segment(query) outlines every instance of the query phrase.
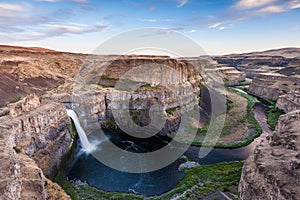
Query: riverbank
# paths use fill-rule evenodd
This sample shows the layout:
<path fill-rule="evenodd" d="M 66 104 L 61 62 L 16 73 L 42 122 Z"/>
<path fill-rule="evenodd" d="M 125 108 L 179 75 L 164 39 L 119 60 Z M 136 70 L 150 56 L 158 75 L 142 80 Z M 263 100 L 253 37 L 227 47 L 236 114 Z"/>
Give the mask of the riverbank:
<path fill-rule="evenodd" d="M 241 171 L 243 166 L 243 162 L 225 162 L 216 164 L 200 166 L 190 169 L 184 169 L 186 176 L 173 190 L 159 196 L 155 196 L 146 198 L 150 200 L 158 200 L 181 199 L 200 199 L 204 197 L 212 196 L 215 198 L 222 197 L 223 193 L 233 198 L 238 197 L 238 185 L 240 178 Z M 96 200 L 103 199 L 126 200 L 130 199 L 137 200 L 141 200 L 145 199 L 144 196 L 130 193 L 112 192 L 108 192 L 94 188 L 85 183 L 78 181 L 70 181 L 61 173 L 59 173 L 55 180 L 65 191 L 70 196 L 72 200 L 79 200 L 83 199 Z"/>
<path fill-rule="evenodd" d="M 148 199 L 157 200 L 175 198 L 186 199 L 193 198 L 198 199 L 209 196 L 216 198 L 225 194 L 233 198 L 237 197 L 237 187 L 243 164 L 243 162 L 229 162 L 206 165 L 207 164 L 191 169 L 184 170 L 186 174 L 183 180 L 178 183 L 175 187 L 168 192 L 158 196 L 150 197 Z M 54 180 L 74 199 L 144 199 L 144 196 L 131 193 L 115 192 L 109 192 L 96 188 L 92 187 L 88 184 L 81 181 L 69 181 L 67 177 L 64 173 L 60 172 Z M 246 107 L 247 111 L 244 115 L 249 119 L 260 119 L 266 121 L 266 118 L 259 118 L 262 114 L 257 113 L 256 107 L 254 105 L 258 102 L 254 97 L 250 99 L 247 95 L 237 91 L 230 91 L 233 93 L 240 96 L 244 95 L 247 102 Z M 233 148 L 235 144 L 237 147 L 242 143 L 233 143 L 225 147 L 223 143 L 221 148 Z M 245 150 L 248 153 L 242 158 L 235 158 L 238 160 L 244 160 L 253 148 L 249 146 L 249 149 Z M 248 144 L 252 142 L 254 138 L 249 137 L 245 140 Z M 256 128 L 259 123 L 255 120 L 257 124 L 251 128 Z M 198 151 L 198 148 L 194 154 L 196 155 Z M 253 115 L 248 116 L 252 111 Z M 215 161 L 219 163 L 223 161 Z M 260 111 L 264 112 L 261 108 Z M 189 156 L 187 159 L 191 159 Z M 245 144 L 241 146 L 246 146 Z M 242 150 L 238 152 L 245 151 Z"/>
<path fill-rule="evenodd" d="M 202 142 L 206 135 L 209 127 L 209 122 L 205 124 L 206 125 L 198 130 L 195 139 L 192 144 L 194 146 L 212 147 L 219 148 L 236 148 L 243 147 L 248 145 L 257 137 L 261 134 L 262 130 L 258 122 L 255 117 L 255 110 L 253 109 L 255 105 L 260 105 L 261 103 L 254 97 L 250 95 L 243 91 L 236 90 L 233 88 L 227 88 L 227 94 L 226 92 L 227 102 L 227 111 L 225 116 L 226 120 L 221 134 L 216 144 L 211 143 L 208 141 L 205 143 Z"/>

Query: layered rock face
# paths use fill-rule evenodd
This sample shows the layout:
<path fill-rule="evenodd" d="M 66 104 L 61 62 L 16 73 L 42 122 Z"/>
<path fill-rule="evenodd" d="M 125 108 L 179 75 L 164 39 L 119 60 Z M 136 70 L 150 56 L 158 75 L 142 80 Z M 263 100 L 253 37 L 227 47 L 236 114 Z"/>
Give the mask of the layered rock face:
<path fill-rule="evenodd" d="M 73 103 L 78 104 L 80 107 L 74 107 L 80 117 L 89 117 L 89 120 L 99 121 L 105 127 L 111 125 L 112 119 L 114 119 L 113 113 L 122 117 L 127 110 L 131 113 L 125 118 L 134 120 L 122 120 L 123 125 L 127 127 L 131 127 L 137 124 L 144 126 L 150 123 L 149 112 L 150 108 L 154 113 L 164 112 L 165 125 L 160 133 L 162 136 L 177 130 L 180 120 L 180 110 L 184 105 L 188 109 L 193 109 L 193 103 L 197 104 L 200 91 L 199 84 L 203 82 L 203 78 L 200 76 L 201 64 L 197 68 L 185 60 L 179 60 L 166 57 L 128 56 L 120 56 L 109 61 L 105 70 L 101 74 L 99 73 L 104 67 L 97 68 L 98 65 L 92 66 L 81 74 L 79 74 L 80 79 L 75 81 L 75 87 L 73 95 Z M 167 109 L 173 110 L 168 114 L 164 111 L 169 110 Z M 96 63 L 103 63 L 103 61 L 93 61 Z"/>
<path fill-rule="evenodd" d="M 232 86 L 239 85 L 240 82 L 245 81 L 246 75 L 245 73 L 237 70 L 236 68 L 232 67 L 224 66 L 220 65 L 216 68 L 211 70 L 217 71 L 222 74 L 223 79 L 225 86 Z"/>
<path fill-rule="evenodd" d="M 273 100 L 277 100 L 280 95 L 283 95 L 300 87 L 300 75 L 288 76 L 277 73 L 265 73 L 261 74 L 258 74 L 253 80 L 249 88 L 249 92 L 254 95 Z"/>
<path fill-rule="evenodd" d="M 0 153 L 1 168 L 0 175 L 1 179 L 0 184 L 0 198 L 9 200 L 22 199 L 47 199 L 47 194 L 44 187 L 45 183 L 45 178 L 41 169 L 37 166 L 35 162 L 27 156 L 22 154 L 17 154 L 13 148 L 9 148 L 5 147 L 5 142 L 2 138 L 0 141 L 1 155 Z M 9 132 L 1 128 L 1 134 L 5 135 L 9 135 Z"/>
<path fill-rule="evenodd" d="M 300 133 L 299 129 L 300 125 L 300 111 L 298 110 L 281 116 L 275 131 L 270 137 L 270 141 L 265 140 L 260 143 L 255 150 L 253 155 L 247 160 L 244 166 L 239 186 L 239 191 L 242 199 L 248 200 L 249 199 L 272 199 L 276 200 L 291 199 L 300 199 L 300 193 L 299 189 L 300 183 L 300 152 L 299 154 Z"/>
<path fill-rule="evenodd" d="M 13 105 L 9 106 L 11 114 L 1 117 L 0 122 L 1 133 L 0 144 L 1 152 L 0 157 L 1 161 L 0 172 L 1 181 L 0 186 L 0 199 L 46 199 L 47 195 L 45 188 L 45 175 L 50 176 L 55 173 L 63 155 L 69 150 L 72 143 L 70 131 L 70 120 L 66 113 L 64 105 L 55 103 L 44 104 L 40 105 L 40 101 L 36 95 L 29 95 L 27 98 Z"/>
<path fill-rule="evenodd" d="M 284 111 L 286 113 L 290 112 L 294 110 L 300 110 L 300 90 L 298 87 L 298 89 L 291 91 L 284 95 L 280 96 L 279 97 L 277 101 L 276 106 L 277 107 Z"/>
<path fill-rule="evenodd" d="M 300 65 L 300 48 L 283 48 L 285 49 L 271 50 L 262 52 L 258 52 L 239 54 L 234 54 L 216 57 L 213 58 L 220 64 L 224 64 L 231 67 L 234 67 L 240 71 L 246 73 L 247 78 L 253 78 L 257 75 L 261 73 L 273 73 L 290 67 L 294 68 Z"/>
<path fill-rule="evenodd" d="M 99 126 L 99 120 L 103 126 L 110 126 L 113 111 L 118 111 L 124 109 L 130 109 L 130 116 L 136 124 L 143 125 L 150 123 L 148 110 L 152 108 L 165 111 L 166 124 L 162 132 L 166 134 L 176 130 L 180 121 L 180 106 L 197 104 L 200 91 L 199 85 L 203 80 L 199 72 L 203 71 L 203 65 L 194 60 L 192 64 L 184 59 L 174 59 L 162 56 L 99 56 L 90 55 L 91 59 L 85 60 L 87 55 L 64 53 L 34 48 L 13 48 L 0 46 L 0 86 L 0 104 L 1 152 L 0 156 L 1 162 L 0 179 L 0 199 L 37 199 L 56 198 L 48 192 L 60 187 L 44 177 L 51 177 L 56 171 L 61 159 L 69 149 L 73 141 L 70 132 L 70 121 L 63 104 L 53 102 L 67 102 L 76 104 L 76 95 L 83 97 L 81 103 L 83 103 L 92 117 Z M 95 71 L 91 70 L 86 78 L 87 83 L 78 94 L 76 88 L 73 91 L 73 81 L 79 81 L 75 76 L 83 63 L 88 64 L 94 63 L 101 66 L 109 64 L 105 71 Z M 143 76 L 134 76 L 130 79 L 126 79 L 126 73 L 136 67 L 146 65 L 153 65 L 157 65 L 152 70 L 137 71 L 137 74 L 143 74 Z M 41 98 L 34 94 L 29 95 L 25 99 L 21 97 L 33 92 L 38 94 Z M 127 90 L 137 84 L 140 89 Z M 45 185 L 51 185 L 51 189 L 46 190 Z M 123 102 L 129 102 L 128 107 L 124 106 Z M 78 115 L 82 114 L 80 104 Z M 68 198 L 66 194 L 58 194 L 62 196 Z M 143 82 L 147 76 L 148 83 Z M 121 86 L 115 86 L 121 82 Z M 161 86 L 165 84 L 170 87 Z"/>

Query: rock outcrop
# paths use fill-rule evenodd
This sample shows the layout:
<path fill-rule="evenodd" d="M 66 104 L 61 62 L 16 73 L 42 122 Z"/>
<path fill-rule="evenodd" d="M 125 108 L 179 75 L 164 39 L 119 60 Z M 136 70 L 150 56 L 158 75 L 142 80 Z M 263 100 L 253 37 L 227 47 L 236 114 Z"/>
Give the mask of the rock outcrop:
<path fill-rule="evenodd" d="M 40 101 L 39 97 L 35 94 L 30 94 L 26 96 L 26 97 L 19 101 L 18 102 L 9 104 L 8 109 L 9 107 L 9 113 L 12 118 L 23 114 L 32 110 L 40 106 Z"/>
<path fill-rule="evenodd" d="M 253 80 L 250 86 L 249 87 L 249 93 L 260 97 L 269 99 L 273 100 L 277 100 L 279 96 L 283 95 L 300 87 L 300 75 L 288 76 L 277 73 L 261 73 L 263 74 L 258 74 Z"/>
<path fill-rule="evenodd" d="M 277 101 L 276 106 L 277 107 L 282 110 L 286 113 L 290 112 L 294 110 L 300 110 L 300 88 L 297 89 L 292 91 L 291 91 L 284 95 L 280 96 L 279 97 Z"/>
<path fill-rule="evenodd" d="M 55 173 L 62 158 L 69 149 L 72 143 L 72 139 L 70 131 L 70 120 L 66 113 L 64 104 L 52 103 L 40 105 L 38 97 L 34 95 L 29 95 L 28 97 L 10 107 L 11 116 L 7 115 L 1 118 L 0 126 L 1 130 L 0 146 L 1 150 L 0 159 L 1 159 L 0 174 L 0 199 L 47 199 L 47 193 L 45 189 L 45 176 L 51 177 Z"/>
<path fill-rule="evenodd" d="M 0 169 L 0 199 L 10 200 L 23 199 L 34 199 L 43 200 L 47 198 L 47 194 L 44 187 L 45 183 L 45 178 L 41 169 L 37 166 L 35 162 L 27 156 L 23 154 L 17 154 L 15 150 L 11 146 L 11 148 L 6 147 L 6 141 L 1 138 L 0 141 L 0 146 L 1 150 L 0 159 L 1 164 Z M 9 131 L 1 129 L 1 135 L 9 135 Z"/>
<path fill-rule="evenodd" d="M 238 54 L 233 54 L 215 57 L 214 58 L 219 64 L 223 64 L 232 67 L 234 67 L 240 71 L 246 73 L 247 78 L 253 78 L 257 75 L 261 73 L 273 73 L 281 70 L 286 71 L 285 68 L 292 68 L 300 66 L 300 48 L 285 48 L 283 49 L 272 50 L 261 52 L 257 52 Z"/>
<path fill-rule="evenodd" d="M 111 129 L 115 127 L 112 113 L 117 114 L 121 117 L 122 111 L 127 112 L 129 111 L 131 116 L 126 117 L 134 120 L 122 120 L 122 125 L 128 127 L 133 127 L 135 123 L 144 126 L 150 123 L 149 112 L 150 109 L 155 112 L 166 111 L 163 118 L 167 120 L 164 127 L 160 132 L 159 135 L 165 135 L 176 131 L 180 124 L 180 109 L 184 106 L 188 109 L 194 109 L 193 105 L 198 105 L 200 90 L 199 83 L 203 84 L 203 79 L 199 72 L 201 65 L 197 68 L 185 60 L 179 60 L 167 57 L 131 56 L 120 56 L 109 61 L 105 60 L 108 64 L 104 72 L 100 73 L 103 68 L 100 63 L 101 68 L 98 68 L 99 62 L 103 64 L 103 60 L 93 60 L 96 66 L 90 65 L 90 69 L 82 70 L 85 73 L 79 74 L 80 79 L 75 81 L 72 103 L 79 105 L 73 107 L 81 117 L 88 117 L 98 122 L 103 126 Z M 125 76 L 131 72 L 130 76 Z"/>
<path fill-rule="evenodd" d="M 277 200 L 292 199 L 300 199 L 300 193 L 299 189 L 300 185 L 300 155 L 299 153 L 300 133 L 299 129 L 300 125 L 300 111 L 298 110 L 281 116 L 275 131 L 270 137 L 270 141 L 266 140 L 262 141 L 256 148 L 253 155 L 245 162 L 239 186 L 240 197 L 245 200 L 252 199 L 264 200 L 269 199 Z"/>
<path fill-rule="evenodd" d="M 239 82 L 245 81 L 246 75 L 245 73 L 237 70 L 236 68 L 227 66 L 218 65 L 217 68 L 211 70 L 217 71 L 222 74 L 223 79 L 225 86 L 233 86 L 238 85 L 241 83 Z"/>

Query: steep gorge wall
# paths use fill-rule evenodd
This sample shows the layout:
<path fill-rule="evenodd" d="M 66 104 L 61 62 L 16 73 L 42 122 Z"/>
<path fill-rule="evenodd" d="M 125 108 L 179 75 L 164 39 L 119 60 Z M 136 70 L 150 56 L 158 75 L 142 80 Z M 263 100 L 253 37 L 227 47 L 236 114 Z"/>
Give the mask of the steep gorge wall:
<path fill-rule="evenodd" d="M 270 137 L 270 140 L 263 140 L 256 148 L 252 156 L 249 157 L 244 166 L 239 186 L 240 197 L 244 200 L 253 199 L 263 200 L 270 199 L 276 200 L 293 199 L 297 200 L 300 199 L 300 193 L 299 189 L 300 183 L 300 152 L 299 154 L 300 133 L 299 129 L 300 125 L 300 111 L 298 110 L 281 116 L 275 131 Z"/>
<path fill-rule="evenodd" d="M 293 90 L 284 95 L 279 96 L 278 101 L 277 99 L 276 107 L 280 108 L 282 110 L 286 113 L 290 112 L 294 110 L 300 110 L 300 88 Z"/>
<path fill-rule="evenodd" d="M 45 188 L 45 176 L 52 176 L 56 171 L 63 155 L 69 150 L 72 140 L 70 129 L 70 120 L 66 113 L 64 104 L 52 103 L 40 105 L 34 95 L 29 95 L 27 99 L 10 106 L 10 111 L 14 117 L 8 115 L 1 118 L 0 128 L 1 128 L 0 148 L 2 153 L 0 155 L 1 163 L 0 178 L 1 176 L 0 191 L 0 198 L 9 199 L 46 199 L 47 195 Z M 16 117 L 14 113 L 18 113 Z"/>
<path fill-rule="evenodd" d="M 265 98 L 273 100 L 277 100 L 280 95 L 283 95 L 300 87 L 300 77 L 299 75 L 293 76 L 288 76 L 277 73 L 265 73 L 261 74 L 258 74 L 253 80 L 249 87 L 249 92 L 254 95 L 264 98 Z"/>
<path fill-rule="evenodd" d="M 101 123 L 105 127 L 112 122 L 113 117 L 112 113 L 129 110 L 131 114 L 131 118 L 137 118 L 134 120 L 122 120 L 125 126 L 130 127 L 133 125 L 133 121 L 138 124 L 147 125 L 150 121 L 148 113 L 149 109 L 156 107 L 153 111 L 165 111 L 171 108 L 172 114 L 165 113 L 165 118 L 168 122 L 160 133 L 162 136 L 177 130 L 180 120 L 180 116 L 177 110 L 183 106 L 193 109 L 193 105 L 198 104 L 199 100 L 200 89 L 199 85 L 204 83 L 200 73 L 202 67 L 201 63 L 197 68 L 188 62 L 167 57 L 128 56 L 121 56 L 109 62 L 106 69 L 100 76 L 98 72 L 101 71 L 96 67 L 90 66 L 86 73 L 80 74 L 80 76 L 83 80 L 87 80 L 88 84 L 83 86 L 77 82 L 78 89 L 73 94 L 73 103 L 79 105 L 74 108 L 80 116 L 87 117 Z M 131 77 L 127 78 L 123 77 L 126 73 L 138 66 L 147 66 L 147 70 L 143 69 L 138 69 Z M 103 63 L 103 61 L 93 61 L 96 63 Z"/>

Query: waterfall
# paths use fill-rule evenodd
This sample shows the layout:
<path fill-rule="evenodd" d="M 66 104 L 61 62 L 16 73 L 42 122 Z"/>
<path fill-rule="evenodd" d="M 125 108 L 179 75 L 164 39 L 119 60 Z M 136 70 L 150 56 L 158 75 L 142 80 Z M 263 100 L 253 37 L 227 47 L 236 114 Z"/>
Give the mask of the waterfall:
<path fill-rule="evenodd" d="M 77 115 L 73 110 L 69 109 L 67 109 L 67 113 L 72 119 L 75 125 L 75 127 L 79 136 L 80 141 L 83 149 L 88 153 L 90 153 L 95 150 L 96 150 L 97 146 L 98 145 L 90 143 L 85 132 L 81 126 Z"/>

